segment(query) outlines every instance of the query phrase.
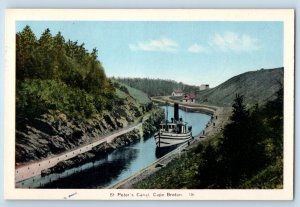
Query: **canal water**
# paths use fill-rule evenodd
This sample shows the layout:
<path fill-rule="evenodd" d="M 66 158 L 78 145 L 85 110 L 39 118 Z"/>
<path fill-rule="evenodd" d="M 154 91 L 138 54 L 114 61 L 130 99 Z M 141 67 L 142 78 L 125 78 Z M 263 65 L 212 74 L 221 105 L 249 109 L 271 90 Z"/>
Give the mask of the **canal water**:
<path fill-rule="evenodd" d="M 17 187 L 26 188 L 56 188 L 65 189 L 74 188 L 78 189 L 102 188 L 108 188 L 138 172 L 151 164 L 159 158 L 169 152 L 157 153 L 154 138 L 153 136 L 146 138 L 142 137 L 140 141 L 116 150 L 106 156 L 95 161 L 86 163 L 80 166 L 69 169 L 61 173 L 55 173 L 42 177 L 40 175 L 21 182 L 17 183 Z M 192 125 L 192 130 L 193 136 L 200 134 L 207 124 L 211 117 L 208 115 L 199 113 L 187 112 L 179 109 L 179 116 L 190 125 Z M 173 107 L 169 106 L 168 109 L 168 118 L 173 117 Z"/>

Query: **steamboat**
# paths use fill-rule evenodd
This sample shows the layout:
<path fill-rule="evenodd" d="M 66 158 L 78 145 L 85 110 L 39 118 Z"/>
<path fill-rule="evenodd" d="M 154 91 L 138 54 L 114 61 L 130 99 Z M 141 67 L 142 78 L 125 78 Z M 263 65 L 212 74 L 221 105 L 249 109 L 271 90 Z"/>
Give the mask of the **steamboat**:
<path fill-rule="evenodd" d="M 192 126 L 187 126 L 188 123 L 183 121 L 182 118 L 179 118 L 179 107 L 178 103 L 174 103 L 174 116 L 169 122 L 168 117 L 168 106 L 166 103 L 166 117 L 164 121 L 160 123 L 160 127 L 158 132 L 155 133 L 154 137 L 156 144 L 157 148 L 161 148 L 174 147 L 190 141 L 193 137 L 192 136 Z"/>

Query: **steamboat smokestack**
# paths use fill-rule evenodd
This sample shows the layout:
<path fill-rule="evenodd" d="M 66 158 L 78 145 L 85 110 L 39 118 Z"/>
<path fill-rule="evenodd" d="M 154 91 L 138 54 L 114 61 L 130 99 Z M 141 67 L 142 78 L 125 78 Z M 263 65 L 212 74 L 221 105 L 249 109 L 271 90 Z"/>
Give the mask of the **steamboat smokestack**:
<path fill-rule="evenodd" d="M 178 103 L 174 103 L 174 120 L 177 121 L 179 120 L 179 108 Z"/>

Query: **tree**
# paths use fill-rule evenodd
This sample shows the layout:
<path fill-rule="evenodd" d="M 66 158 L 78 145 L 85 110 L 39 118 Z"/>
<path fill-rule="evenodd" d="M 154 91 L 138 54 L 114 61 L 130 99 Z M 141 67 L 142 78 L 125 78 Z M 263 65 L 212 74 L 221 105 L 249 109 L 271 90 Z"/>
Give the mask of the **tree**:
<path fill-rule="evenodd" d="M 34 73 L 33 71 L 34 61 L 32 56 L 33 52 L 35 49 L 37 44 L 37 40 L 36 37 L 29 26 L 27 24 L 22 31 L 16 34 L 16 76 L 17 80 L 23 80 L 28 77 L 29 77 Z"/>
<path fill-rule="evenodd" d="M 198 168 L 198 173 L 197 178 L 198 182 L 197 184 L 197 188 L 203 189 L 204 188 L 217 188 L 225 186 L 221 184 L 224 183 L 219 180 L 223 178 L 222 177 L 220 173 L 220 164 L 218 161 L 217 156 L 218 158 L 218 153 L 216 149 L 214 149 L 210 144 L 203 149 L 201 151 L 201 160 L 200 164 Z"/>
<path fill-rule="evenodd" d="M 67 62 L 65 46 L 65 40 L 63 36 L 62 37 L 61 32 L 59 32 L 54 36 L 53 41 L 53 53 L 52 74 L 54 79 L 60 79 L 61 76 L 64 71 L 61 71 L 64 69 L 65 63 L 66 62 Z"/>
<path fill-rule="evenodd" d="M 224 129 L 222 142 L 220 148 L 222 154 L 222 158 L 221 162 L 223 166 L 224 171 L 223 173 L 230 182 L 228 183 L 230 187 L 234 187 L 238 186 L 241 181 L 252 175 L 264 166 L 266 158 L 264 148 L 262 141 L 264 136 L 263 135 L 263 129 L 262 124 L 259 119 L 255 110 L 252 114 L 246 108 L 244 104 L 244 97 L 237 94 L 233 106 L 233 112 L 231 118 L 230 116 L 231 123 L 227 125 Z"/>
<path fill-rule="evenodd" d="M 283 85 L 282 81 L 277 81 L 279 89 L 276 93 L 276 97 L 275 99 L 268 102 L 262 110 L 262 112 L 266 118 L 266 127 L 268 128 L 268 132 L 267 133 L 270 139 L 272 146 L 273 146 L 272 157 L 278 156 L 282 158 L 283 156 L 283 100 L 283 94 L 284 90 L 283 89 Z"/>

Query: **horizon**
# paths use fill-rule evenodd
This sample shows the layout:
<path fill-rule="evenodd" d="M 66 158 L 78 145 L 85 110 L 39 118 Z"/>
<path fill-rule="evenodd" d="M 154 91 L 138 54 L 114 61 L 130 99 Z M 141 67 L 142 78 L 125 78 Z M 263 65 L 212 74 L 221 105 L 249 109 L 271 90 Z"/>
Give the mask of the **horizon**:
<path fill-rule="evenodd" d="M 172 80 L 186 84 L 199 86 L 205 84 L 215 87 L 234 76 L 250 71 L 260 70 L 261 68 L 270 69 L 283 67 L 283 22 L 208 22 L 204 21 L 176 22 L 153 21 L 149 22 L 135 21 L 131 22 L 123 21 L 17 21 L 16 32 L 21 31 L 28 24 L 38 39 L 47 27 L 53 36 L 59 32 L 68 40 L 76 41 L 80 44 L 84 43 L 87 50 L 91 52 L 94 47 L 98 49 L 98 59 L 102 64 L 107 77 L 117 77 L 146 78 L 168 80 Z"/>

